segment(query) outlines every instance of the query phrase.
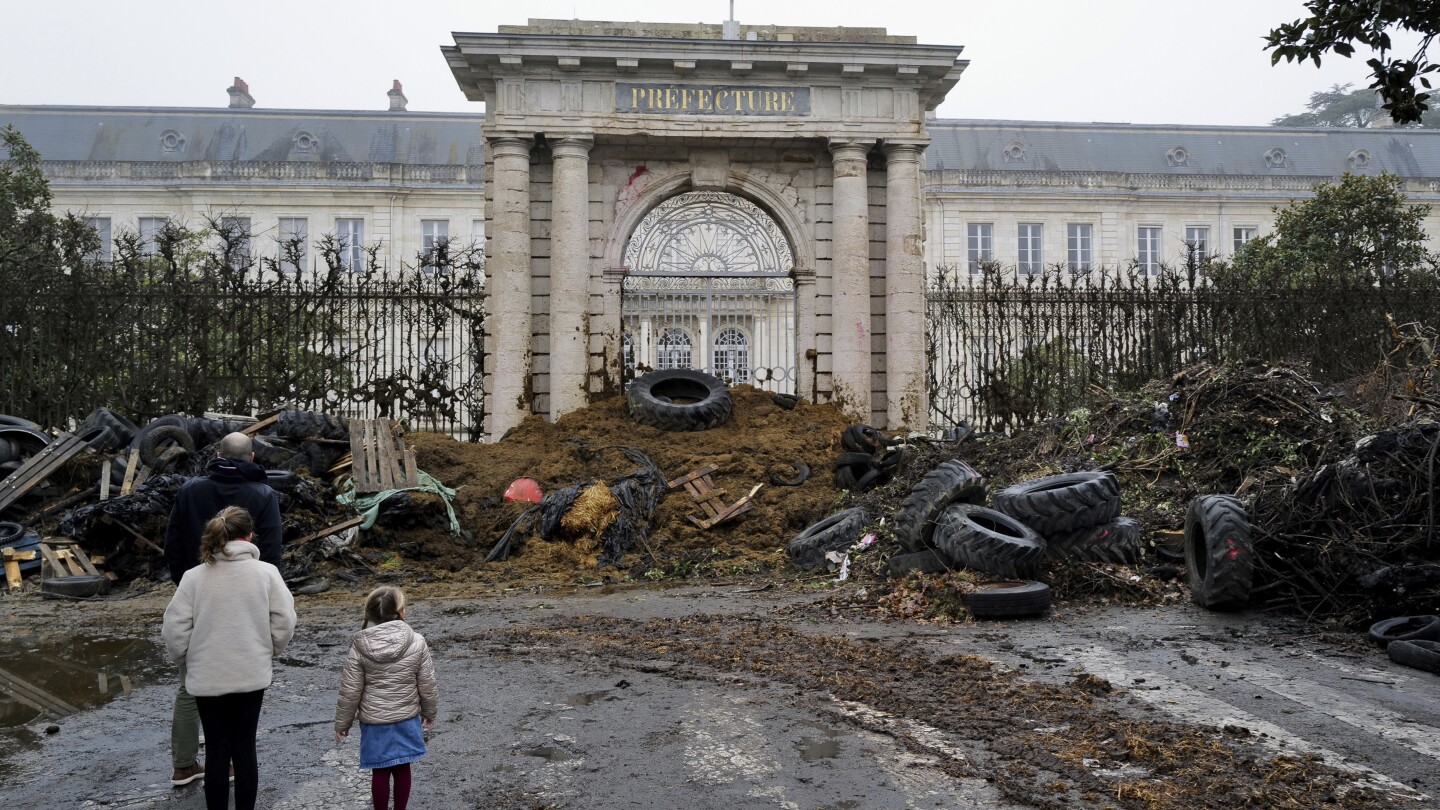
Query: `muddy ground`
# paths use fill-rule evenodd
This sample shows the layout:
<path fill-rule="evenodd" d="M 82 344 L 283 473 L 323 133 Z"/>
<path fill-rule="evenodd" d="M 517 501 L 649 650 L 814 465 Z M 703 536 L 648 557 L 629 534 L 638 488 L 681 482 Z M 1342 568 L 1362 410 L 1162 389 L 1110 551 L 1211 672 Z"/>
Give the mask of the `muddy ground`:
<path fill-rule="evenodd" d="M 411 621 L 435 647 L 443 706 L 427 758 L 417 768 L 413 807 L 537 808 L 959 808 L 1427 807 L 1440 805 L 1440 678 L 1395 666 L 1348 634 L 1326 635 L 1285 619 L 1209 614 L 1184 604 L 1144 608 L 1062 603 L 1043 621 L 959 623 L 882 620 L 858 584 L 819 587 L 754 581 L 728 586 L 493 589 L 447 583 L 412 585 Z M 158 619 L 171 589 L 165 584 L 150 592 L 96 604 L 61 604 L 23 596 L 0 598 L 0 668 L 83 705 L 63 720 L 37 719 L 0 734 L 0 784 L 13 807 L 202 807 L 199 788 L 169 788 L 168 723 L 174 676 L 158 657 Z M 363 591 L 359 587 L 299 599 L 300 631 L 278 668 L 261 723 L 263 808 L 367 807 L 366 775 L 356 769 L 356 746 L 330 744 L 334 689 Z M 111 697 L 102 703 L 96 669 L 105 672 Z"/>

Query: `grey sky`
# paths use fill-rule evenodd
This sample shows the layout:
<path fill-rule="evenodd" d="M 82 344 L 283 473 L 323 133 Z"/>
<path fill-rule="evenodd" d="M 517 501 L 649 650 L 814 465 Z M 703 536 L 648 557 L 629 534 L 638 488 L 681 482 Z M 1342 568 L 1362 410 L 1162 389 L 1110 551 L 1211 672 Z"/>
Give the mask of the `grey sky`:
<path fill-rule="evenodd" d="M 477 107 L 464 100 L 437 49 L 456 31 L 493 32 L 499 24 L 523 24 L 528 17 L 714 23 L 727 17 L 727 0 L 676 3 L 653 0 L 529 0 L 510 4 L 491 0 L 436 0 L 316 2 L 309 0 L 244 0 L 240 2 L 153 0 L 0 0 L 0 104 L 51 104 L 224 107 L 233 75 L 245 78 L 259 107 L 384 110 L 391 79 L 402 80 L 411 110 L 466 111 Z M 1271 65 L 1260 38 L 1274 25 L 1304 16 L 1301 0 L 892 0 L 885 2 L 838 0 L 736 1 L 736 19 L 759 24 L 878 26 L 928 43 L 962 45 L 972 64 L 940 110 L 940 116 L 1000 119 L 1261 125 L 1281 114 L 1299 112 L 1311 92 L 1339 83 L 1366 84 L 1363 54 L 1314 66 Z"/>

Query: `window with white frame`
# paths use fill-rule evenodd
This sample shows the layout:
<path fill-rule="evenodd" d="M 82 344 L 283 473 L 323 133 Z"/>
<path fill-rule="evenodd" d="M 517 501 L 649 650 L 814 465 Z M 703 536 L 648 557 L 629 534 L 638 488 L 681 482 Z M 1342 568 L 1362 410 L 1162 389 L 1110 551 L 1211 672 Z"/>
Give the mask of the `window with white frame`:
<path fill-rule="evenodd" d="M 1201 226 L 1186 226 L 1185 243 L 1188 255 L 1198 264 L 1204 263 L 1210 254 L 1209 228 Z"/>
<path fill-rule="evenodd" d="M 1017 262 L 1018 272 L 1025 274 L 1037 274 L 1043 271 L 1043 226 L 1039 223 L 1019 223 L 1017 237 L 1018 241 Z"/>
<path fill-rule="evenodd" d="M 1139 226 L 1137 234 L 1137 256 L 1140 267 L 1148 275 L 1158 274 L 1161 267 L 1161 238 L 1162 228 L 1155 226 Z"/>
<path fill-rule="evenodd" d="M 141 217 L 138 222 L 139 226 L 138 237 L 139 235 L 141 254 L 145 256 L 155 256 L 158 250 L 158 239 L 169 219 L 165 217 Z"/>
<path fill-rule="evenodd" d="M 622 361 L 624 369 L 634 369 L 636 365 L 635 350 L 635 339 L 631 332 L 627 331 L 622 334 Z"/>
<path fill-rule="evenodd" d="M 993 223 L 968 223 L 967 228 L 967 251 L 968 269 L 971 274 L 980 274 L 983 264 L 994 260 Z"/>
<path fill-rule="evenodd" d="M 356 272 L 365 270 L 364 228 L 364 220 L 357 218 L 341 218 L 336 220 L 336 234 L 340 251 L 341 267 L 351 272 Z"/>
<path fill-rule="evenodd" d="M 748 383 L 750 379 L 749 358 L 749 342 L 747 336 L 738 328 L 725 328 L 718 332 L 714 340 L 713 354 L 714 360 L 714 374 L 734 384 Z"/>
<path fill-rule="evenodd" d="M 678 328 L 669 328 L 663 333 L 657 343 L 657 369 L 674 369 L 691 368 L 692 356 L 692 341 L 690 336 L 685 330 Z"/>
<path fill-rule="evenodd" d="M 1088 223 L 1069 223 L 1067 227 L 1067 261 L 1069 269 L 1073 272 L 1087 272 L 1092 268 L 1093 256 L 1092 248 L 1093 242 L 1093 226 Z"/>
<path fill-rule="evenodd" d="M 451 359 L 451 347 L 449 338 L 445 337 L 431 336 L 424 338 L 422 350 L 423 358 L 429 364 L 448 363 Z"/>
<path fill-rule="evenodd" d="M 85 225 L 94 231 L 99 244 L 94 252 L 87 256 L 88 260 L 94 262 L 108 262 L 112 260 L 113 254 L 113 237 L 111 219 L 106 217 L 93 217 L 85 219 Z"/>
<path fill-rule="evenodd" d="M 278 248 L 281 269 L 286 272 L 295 273 L 305 266 L 308 247 L 308 219 L 301 217 L 281 217 L 279 221 L 277 237 L 279 243 Z"/>
<path fill-rule="evenodd" d="M 426 219 L 421 221 L 422 229 L 422 252 L 425 258 L 424 270 L 431 272 L 435 271 L 436 267 L 434 263 L 436 249 L 448 243 L 449 239 L 449 220 L 433 219 Z"/>
<path fill-rule="evenodd" d="M 231 261 L 232 267 L 237 269 L 243 267 L 249 263 L 252 244 L 251 221 L 249 217 L 226 216 L 220 218 L 219 224 L 223 237 L 229 240 L 233 246 Z"/>
<path fill-rule="evenodd" d="M 1258 228 L 1251 226 L 1240 226 L 1233 229 L 1233 250 L 1238 252 L 1246 243 L 1257 237 Z"/>

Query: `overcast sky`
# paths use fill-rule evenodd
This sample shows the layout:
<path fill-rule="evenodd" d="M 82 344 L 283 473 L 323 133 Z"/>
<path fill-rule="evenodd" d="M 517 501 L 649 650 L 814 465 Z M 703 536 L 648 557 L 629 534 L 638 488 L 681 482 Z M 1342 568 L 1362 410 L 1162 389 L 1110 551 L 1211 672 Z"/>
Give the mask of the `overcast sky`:
<path fill-rule="evenodd" d="M 461 95 L 438 49 L 457 31 L 494 32 L 499 24 L 523 24 L 528 17 L 719 23 L 728 16 L 728 0 L 531 0 L 509 3 L 486 0 L 239 0 L 235 2 L 156 0 L 0 0 L 0 104 L 30 104 L 225 107 L 232 76 L 246 79 L 259 107 L 384 110 L 391 79 L 401 79 L 412 111 L 476 111 Z M 1114 122 L 1261 125 L 1282 114 L 1300 112 L 1310 93 L 1340 82 L 1366 85 L 1364 55 L 1329 59 L 1320 68 L 1283 63 L 1272 68 L 1261 39 L 1273 26 L 1304 16 L 1302 0 L 783 0 L 735 0 L 735 18 L 743 23 L 820 26 L 873 26 L 933 44 L 962 45 L 971 65 L 939 111 L 941 117 Z"/>

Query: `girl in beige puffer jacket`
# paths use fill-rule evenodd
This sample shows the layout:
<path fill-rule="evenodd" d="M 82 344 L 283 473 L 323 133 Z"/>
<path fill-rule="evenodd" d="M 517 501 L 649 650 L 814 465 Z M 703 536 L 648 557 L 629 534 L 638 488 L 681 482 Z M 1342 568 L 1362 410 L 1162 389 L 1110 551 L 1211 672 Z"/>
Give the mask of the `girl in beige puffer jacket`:
<path fill-rule="evenodd" d="M 353 640 L 343 671 L 335 719 L 335 739 L 338 745 L 345 737 L 358 714 L 361 730 L 360 768 L 372 769 L 372 801 L 376 810 L 388 810 L 392 777 L 394 785 L 395 810 L 406 810 L 411 786 L 410 764 L 426 755 L 423 732 L 432 727 L 438 712 L 438 691 L 431 654 L 424 638 L 404 623 L 405 596 L 400 589 L 384 585 L 370 592 L 365 603 L 365 622 Z"/>

